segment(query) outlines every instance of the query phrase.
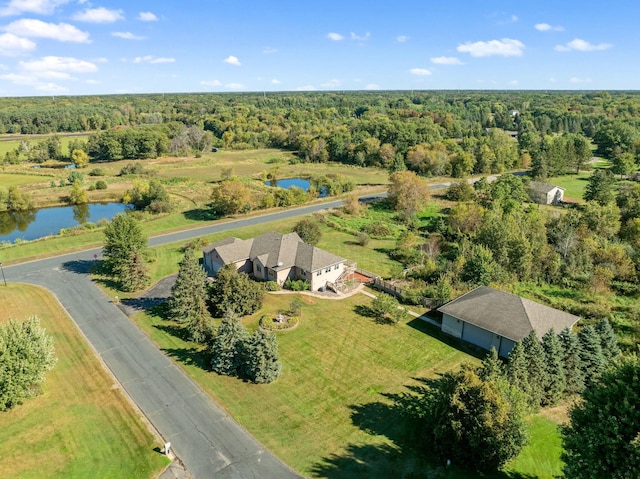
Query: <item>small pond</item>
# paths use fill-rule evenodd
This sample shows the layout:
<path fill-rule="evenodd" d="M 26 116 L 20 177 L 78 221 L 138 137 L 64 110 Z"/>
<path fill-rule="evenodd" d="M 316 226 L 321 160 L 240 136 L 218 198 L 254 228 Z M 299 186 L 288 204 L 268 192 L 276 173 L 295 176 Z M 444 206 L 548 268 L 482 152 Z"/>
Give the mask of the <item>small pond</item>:
<path fill-rule="evenodd" d="M 288 189 L 292 187 L 296 187 L 300 188 L 305 191 L 308 191 L 311 185 L 310 181 L 307 179 L 299 177 L 290 178 L 278 179 L 274 182 L 273 180 L 266 181 L 265 184 L 268 186 L 276 186 L 281 188 Z M 327 196 L 326 188 L 322 188 L 320 192 L 319 197 L 323 197 Z"/>
<path fill-rule="evenodd" d="M 17 239 L 32 240 L 58 233 L 61 229 L 74 227 L 88 222 L 95 223 L 103 219 L 111 219 L 117 214 L 131 208 L 130 205 L 113 202 L 99 203 L 37 209 L 33 210 L 12 212 L 0 212 L 0 243 L 12 243 Z"/>

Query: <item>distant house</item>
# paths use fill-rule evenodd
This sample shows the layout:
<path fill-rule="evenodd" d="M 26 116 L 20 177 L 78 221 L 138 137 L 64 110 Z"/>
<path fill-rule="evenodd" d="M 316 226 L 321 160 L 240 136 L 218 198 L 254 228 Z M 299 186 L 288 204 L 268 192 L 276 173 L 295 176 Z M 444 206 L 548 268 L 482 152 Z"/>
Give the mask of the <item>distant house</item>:
<path fill-rule="evenodd" d="M 485 286 L 481 286 L 438 308 L 443 315 L 441 330 L 446 333 L 487 350 L 495 347 L 501 357 L 507 357 L 515 343 L 523 339 L 533 330 L 539 338 L 552 329 L 559 332 L 567 327 L 572 327 L 580 318 L 576 316 L 509 293 L 499 291 Z"/>
<path fill-rule="evenodd" d="M 302 279 L 310 282 L 310 289 L 314 291 L 333 285 L 346 273 L 345 259 L 303 242 L 296 233 L 281 234 L 276 232 L 269 232 L 255 238 L 244 240 L 230 237 L 208 246 L 203 249 L 205 271 L 213 277 L 223 265 L 233 264 L 240 271 L 251 275 L 258 279 L 276 282 L 282 286 L 287 279 Z"/>
<path fill-rule="evenodd" d="M 529 184 L 529 194 L 533 203 L 549 205 L 551 204 L 556 205 L 562 202 L 564 198 L 564 188 L 544 183 L 543 182 L 531 181 Z"/>

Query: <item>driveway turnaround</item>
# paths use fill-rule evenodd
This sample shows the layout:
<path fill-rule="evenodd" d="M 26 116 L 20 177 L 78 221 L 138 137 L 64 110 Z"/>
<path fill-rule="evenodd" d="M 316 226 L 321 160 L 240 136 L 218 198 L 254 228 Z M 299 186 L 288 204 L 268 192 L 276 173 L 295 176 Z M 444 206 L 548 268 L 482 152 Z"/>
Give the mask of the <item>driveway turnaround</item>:
<path fill-rule="evenodd" d="M 284 479 L 301 477 L 268 451 L 207 395 L 143 333 L 129 319 L 90 279 L 88 274 L 93 260 L 101 258 L 101 249 L 95 249 L 11 266 L 4 266 L 7 281 L 30 283 L 45 287 L 55 295 L 125 391 L 165 441 L 171 443 L 173 453 L 177 455 L 194 478 L 245 478 Z M 153 246 L 190 239 L 210 234 L 311 213 L 325 209 L 340 206 L 340 200 L 217 224 L 150 238 L 149 245 Z"/>

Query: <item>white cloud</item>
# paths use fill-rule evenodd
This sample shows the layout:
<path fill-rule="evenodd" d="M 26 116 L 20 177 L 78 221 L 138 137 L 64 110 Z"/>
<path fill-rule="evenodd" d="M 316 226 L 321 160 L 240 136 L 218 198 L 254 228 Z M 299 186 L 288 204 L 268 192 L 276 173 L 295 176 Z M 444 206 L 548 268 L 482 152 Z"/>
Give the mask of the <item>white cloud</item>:
<path fill-rule="evenodd" d="M 148 11 L 146 12 L 140 12 L 138 16 L 139 21 L 150 22 L 157 21 L 158 19 L 156 15 L 153 13 Z"/>
<path fill-rule="evenodd" d="M 49 15 L 53 13 L 58 6 L 68 3 L 71 0 L 11 0 L 6 7 L 0 9 L 0 16 L 5 16 L 18 15 L 24 13 L 31 13 L 43 15 Z"/>
<path fill-rule="evenodd" d="M 353 32 L 350 32 L 350 38 L 353 40 L 361 41 L 365 41 L 369 40 L 370 36 L 370 33 L 368 32 L 365 33 L 365 35 L 358 35 Z"/>
<path fill-rule="evenodd" d="M 112 36 L 128 40 L 143 40 L 147 38 L 143 36 L 136 35 L 130 32 L 112 32 L 111 34 Z"/>
<path fill-rule="evenodd" d="M 335 41 L 339 41 L 344 39 L 343 35 L 342 35 L 338 33 L 331 32 L 327 34 L 327 38 L 328 38 Z"/>
<path fill-rule="evenodd" d="M 318 89 L 312 85 L 303 85 L 305 86 L 300 86 L 295 89 L 297 91 L 314 91 Z"/>
<path fill-rule="evenodd" d="M 281 84 L 281 81 L 277 79 L 276 80 L 275 78 L 271 80 L 271 84 L 277 85 Z"/>
<path fill-rule="evenodd" d="M 232 55 L 231 55 L 225 59 L 224 62 L 235 66 L 241 66 L 241 63 L 238 58 Z"/>
<path fill-rule="evenodd" d="M 324 83 L 321 83 L 320 86 L 324 88 L 336 88 L 340 86 L 341 85 L 341 81 L 337 79 L 333 79 L 329 81 Z"/>
<path fill-rule="evenodd" d="M 65 42 L 86 43 L 90 43 L 89 34 L 80 30 L 71 24 L 63 23 L 56 24 L 52 23 L 47 23 L 40 20 L 32 19 L 21 19 L 11 23 L 2 29 L 17 36 L 33 38 L 47 38 Z"/>
<path fill-rule="evenodd" d="M 450 57 L 443 56 L 439 57 L 434 57 L 430 58 L 430 61 L 435 64 L 448 65 L 462 65 L 463 63 L 456 57 Z"/>
<path fill-rule="evenodd" d="M 241 90 L 245 89 L 245 86 L 243 84 L 239 83 L 228 83 L 224 85 L 226 86 L 224 87 L 235 90 Z"/>
<path fill-rule="evenodd" d="M 107 63 L 108 61 L 108 59 L 104 57 L 98 57 L 96 58 L 91 60 L 92 62 L 97 63 Z"/>
<path fill-rule="evenodd" d="M 590 51 L 600 51 L 608 49 L 612 47 L 612 45 L 607 43 L 592 44 L 587 41 L 577 38 L 564 45 L 557 45 L 555 48 L 556 51 L 581 51 L 585 52 Z"/>
<path fill-rule="evenodd" d="M 366 85 L 365 85 L 364 89 L 367 90 L 380 90 L 380 86 L 378 84 L 370 83 Z"/>
<path fill-rule="evenodd" d="M 534 28 L 539 31 L 543 32 L 550 31 L 563 31 L 564 27 L 557 25 L 559 26 L 553 26 L 547 23 L 539 23 L 534 25 Z"/>
<path fill-rule="evenodd" d="M 47 83 L 43 84 L 39 84 L 35 86 L 36 89 L 40 91 L 44 91 L 50 93 L 63 93 L 69 91 L 68 88 L 58 85 L 54 83 Z"/>
<path fill-rule="evenodd" d="M 427 76 L 432 74 L 430 70 L 422 68 L 414 68 L 409 71 L 414 75 L 421 76 Z"/>
<path fill-rule="evenodd" d="M 592 80 L 589 78 L 585 78 L 571 77 L 569 80 L 569 82 L 576 84 L 581 83 L 590 83 Z"/>
<path fill-rule="evenodd" d="M 36 45 L 33 41 L 19 37 L 11 33 L 5 33 L 0 35 L 0 55 L 5 56 L 18 56 L 36 49 Z"/>
<path fill-rule="evenodd" d="M 513 86 L 515 86 L 519 84 L 519 81 L 517 80 L 510 80 L 508 83 L 508 85 Z"/>
<path fill-rule="evenodd" d="M 222 86 L 222 83 L 218 80 L 203 80 L 199 82 L 202 86 L 213 87 L 217 87 Z"/>
<path fill-rule="evenodd" d="M 506 38 L 502 38 L 504 39 L 498 40 L 471 42 L 467 42 L 458 46 L 457 51 L 469 54 L 474 57 L 481 57 L 498 55 L 507 57 L 510 56 L 521 56 L 526 46 L 518 40 Z"/>
<path fill-rule="evenodd" d="M 149 55 L 142 57 L 135 57 L 132 62 L 137 64 L 144 63 L 154 64 L 167 63 L 174 63 L 176 58 L 162 57 L 156 57 Z"/>
<path fill-rule="evenodd" d="M 271 47 L 267 46 L 263 48 L 262 53 L 265 54 L 273 54 L 278 52 L 279 51 L 275 48 L 273 48 Z"/>
<path fill-rule="evenodd" d="M 77 13 L 72 17 L 74 20 L 93 23 L 112 23 L 124 19 L 122 10 L 110 10 L 100 6 L 99 8 L 89 9 Z"/>
<path fill-rule="evenodd" d="M 96 72 L 98 69 L 96 65 L 90 62 L 71 57 L 45 56 L 38 60 L 26 61 L 19 62 L 20 70 L 32 73 L 38 76 L 45 76 L 50 75 L 54 72 L 90 73 Z"/>
<path fill-rule="evenodd" d="M 409 40 L 409 36 L 404 35 L 400 35 L 396 37 L 396 41 L 399 43 L 404 43 Z"/>

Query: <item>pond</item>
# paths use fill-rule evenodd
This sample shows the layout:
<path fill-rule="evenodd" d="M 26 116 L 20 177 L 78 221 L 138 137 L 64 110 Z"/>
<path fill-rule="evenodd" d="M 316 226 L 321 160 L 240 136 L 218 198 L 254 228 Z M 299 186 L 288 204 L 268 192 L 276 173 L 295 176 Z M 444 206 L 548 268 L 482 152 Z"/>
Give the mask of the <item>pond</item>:
<path fill-rule="evenodd" d="M 113 202 L 99 203 L 47 208 L 24 211 L 0 212 L 0 243 L 13 243 L 16 239 L 31 240 L 57 234 L 61 229 L 74 227 L 88 222 L 95 223 L 103 219 L 111 219 L 117 214 L 131 208 L 130 205 Z"/>
<path fill-rule="evenodd" d="M 292 178 L 287 178 L 275 180 L 275 182 L 271 180 L 264 182 L 268 186 L 276 186 L 281 188 L 288 189 L 292 187 L 296 187 L 300 188 L 305 191 L 309 191 L 311 184 L 309 180 L 304 178 L 298 177 Z M 320 192 L 319 197 L 323 197 L 327 196 L 326 188 L 322 188 Z"/>

